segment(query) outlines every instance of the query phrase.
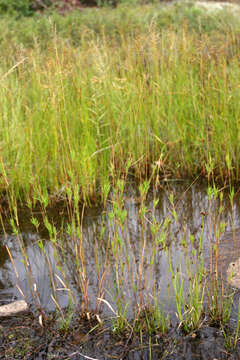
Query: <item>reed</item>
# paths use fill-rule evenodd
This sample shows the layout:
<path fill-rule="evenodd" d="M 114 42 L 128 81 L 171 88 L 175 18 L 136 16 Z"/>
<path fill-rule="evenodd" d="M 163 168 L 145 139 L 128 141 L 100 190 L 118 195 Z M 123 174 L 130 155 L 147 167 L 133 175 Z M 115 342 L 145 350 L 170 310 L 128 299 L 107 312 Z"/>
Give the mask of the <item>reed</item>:
<path fill-rule="evenodd" d="M 158 166 L 155 176 L 181 178 L 202 175 L 212 179 L 233 182 L 239 180 L 239 126 L 238 122 L 239 104 L 238 98 L 239 56 L 238 36 L 234 29 L 217 37 L 212 32 L 201 35 L 185 26 L 177 31 L 170 28 L 159 30 L 154 21 L 141 33 L 126 34 L 123 24 L 118 29 L 118 36 L 110 36 L 107 27 L 102 27 L 97 38 L 90 28 L 81 33 L 80 46 L 74 46 L 71 41 L 66 41 L 54 25 L 49 29 L 48 40 L 45 48 L 41 48 L 41 40 L 37 39 L 31 48 L 26 46 L 19 47 L 15 56 L 6 51 L 6 57 L 2 56 L 0 100 L 2 104 L 0 114 L 1 136 L 1 189 L 14 191 L 18 198 L 32 197 L 36 199 L 42 194 L 49 192 L 56 196 L 77 184 L 82 198 L 96 199 L 96 194 L 106 191 L 112 172 L 117 179 L 127 172 L 133 174 L 140 180 L 151 173 Z"/>

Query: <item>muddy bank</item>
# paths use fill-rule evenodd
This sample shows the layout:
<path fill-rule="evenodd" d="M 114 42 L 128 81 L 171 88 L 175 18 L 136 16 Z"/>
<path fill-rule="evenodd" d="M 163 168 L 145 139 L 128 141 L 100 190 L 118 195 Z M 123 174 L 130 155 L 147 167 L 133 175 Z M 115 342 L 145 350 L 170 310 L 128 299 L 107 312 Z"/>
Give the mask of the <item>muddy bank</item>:
<path fill-rule="evenodd" d="M 147 333 L 137 334 L 132 333 L 130 329 L 126 329 L 125 334 L 117 335 L 110 331 L 107 320 L 104 326 L 100 325 L 92 315 L 90 319 L 79 317 L 75 313 L 70 323 L 66 328 L 58 326 L 62 325 L 60 318 L 56 315 L 52 315 L 45 319 L 45 324 L 44 328 L 40 327 L 38 320 L 28 315 L 17 316 L 13 318 L 6 319 L 1 321 L 0 359 L 73 359 L 77 360 L 90 359 L 103 360 L 112 359 L 127 359 L 131 360 L 150 359 L 183 360 L 194 359 L 211 360 L 215 359 L 222 360 L 229 359 L 236 360 L 240 358 L 240 349 L 239 345 L 234 351 L 224 349 L 225 339 L 222 333 L 218 328 L 205 325 L 198 331 L 185 336 L 180 329 L 173 328 L 164 336 L 159 332 L 151 335 Z"/>

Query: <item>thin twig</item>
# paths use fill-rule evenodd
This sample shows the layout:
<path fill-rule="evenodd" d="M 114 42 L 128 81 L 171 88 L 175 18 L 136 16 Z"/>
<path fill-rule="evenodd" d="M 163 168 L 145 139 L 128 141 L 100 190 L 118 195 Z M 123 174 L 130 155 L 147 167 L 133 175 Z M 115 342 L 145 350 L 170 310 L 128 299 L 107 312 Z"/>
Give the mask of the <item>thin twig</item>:
<path fill-rule="evenodd" d="M 92 360 L 98 360 L 100 359 L 93 358 L 85 355 L 77 351 L 73 353 L 68 356 L 73 357 L 75 355 L 79 355 L 85 358 L 85 359 Z"/>
<path fill-rule="evenodd" d="M 18 62 L 4 74 L 1 78 L 1 80 L 2 80 L 7 77 L 10 73 L 12 73 L 15 69 L 16 68 L 26 60 L 28 58 L 24 58 Z"/>

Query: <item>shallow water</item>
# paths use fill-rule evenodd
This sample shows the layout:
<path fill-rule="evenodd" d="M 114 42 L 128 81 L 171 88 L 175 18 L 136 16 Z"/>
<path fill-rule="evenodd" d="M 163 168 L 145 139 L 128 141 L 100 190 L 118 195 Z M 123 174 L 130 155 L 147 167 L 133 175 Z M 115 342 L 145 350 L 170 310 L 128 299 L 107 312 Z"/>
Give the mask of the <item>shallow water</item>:
<path fill-rule="evenodd" d="M 81 233 L 70 234 L 67 227 L 70 222 L 66 209 L 61 207 L 49 210 L 49 215 L 58 230 L 57 239 L 61 247 L 50 241 L 45 226 L 41 224 L 37 233 L 30 220 L 30 212 L 26 209 L 19 209 L 19 234 L 14 234 L 6 216 L 5 230 L 1 229 L 0 248 L 0 299 L 2 304 L 24 297 L 34 308 L 41 306 L 47 310 L 54 310 L 56 301 L 62 307 L 66 307 L 69 303 L 82 304 L 89 310 L 101 310 L 105 316 L 113 315 L 110 305 L 116 313 L 126 310 L 126 314 L 131 317 L 139 306 L 150 303 L 156 298 L 162 308 L 175 316 L 175 305 L 171 277 L 169 270 L 169 257 L 173 268 L 173 275 L 179 272 L 182 276 L 184 289 L 188 290 L 189 274 L 194 272 L 196 268 L 200 238 L 202 238 L 202 247 L 204 266 L 207 272 L 216 271 L 227 286 L 226 274 L 229 264 L 240 257 L 240 208 L 239 196 L 235 196 L 232 207 L 227 192 L 223 197 L 222 203 L 209 196 L 205 185 L 197 184 L 190 186 L 186 182 L 164 185 L 157 191 L 149 190 L 144 206 L 146 210 L 144 217 L 140 219 L 141 202 L 136 184 L 130 182 L 125 188 L 122 207 L 128 211 L 123 225 L 111 215 L 114 207 L 114 194 L 111 194 L 106 207 L 84 209 Z M 159 224 L 158 239 L 165 237 L 165 248 L 160 240 L 156 246 L 156 237 L 150 229 L 154 219 Z M 173 194 L 174 208 L 178 217 L 174 219 L 170 193 Z M 24 245 L 27 261 L 23 262 L 23 252 L 19 249 Z M 112 245 L 112 238 L 119 238 L 119 246 Z M 163 224 L 168 217 L 170 221 L 163 234 Z M 44 244 L 44 252 L 38 247 L 41 239 Z M 40 219 L 40 211 L 36 209 L 33 214 Z M 159 199 L 158 204 L 154 210 L 154 199 Z M 10 249 L 12 261 L 9 256 L 6 246 Z M 76 267 L 76 253 L 80 264 Z M 98 297 L 108 302 L 98 301 Z M 220 232 L 220 223 L 224 224 Z M 214 253 L 216 243 L 218 251 Z"/>

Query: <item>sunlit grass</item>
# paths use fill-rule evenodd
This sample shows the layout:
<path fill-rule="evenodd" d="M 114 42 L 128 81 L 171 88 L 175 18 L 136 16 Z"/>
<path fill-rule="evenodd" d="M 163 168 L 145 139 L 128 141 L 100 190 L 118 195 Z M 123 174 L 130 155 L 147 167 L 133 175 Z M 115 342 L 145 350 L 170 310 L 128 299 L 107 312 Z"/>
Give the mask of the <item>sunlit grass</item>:
<path fill-rule="evenodd" d="M 11 189 L 17 194 L 22 191 L 27 196 L 38 198 L 48 191 L 56 195 L 65 191 L 67 187 L 77 185 L 84 198 L 100 193 L 108 183 L 110 175 L 117 178 L 122 174 L 131 173 L 140 179 L 151 174 L 153 170 L 163 178 L 178 178 L 202 175 L 222 181 L 234 181 L 239 179 L 239 76 L 239 48 L 236 33 L 230 33 L 217 39 L 209 35 L 199 36 L 186 28 L 179 31 L 165 30 L 160 33 L 151 25 L 146 32 L 135 37 L 120 32 L 120 39 L 109 38 L 102 29 L 101 39 L 93 37 L 85 42 L 83 33 L 80 48 L 65 42 L 54 32 L 45 52 L 36 44 L 33 49 L 22 48 L 10 66 L 9 59 L 2 63 L 0 96 L 1 102 L 0 118 L 1 132 L 0 136 L 1 152 L 0 160 L 2 189 Z"/>

